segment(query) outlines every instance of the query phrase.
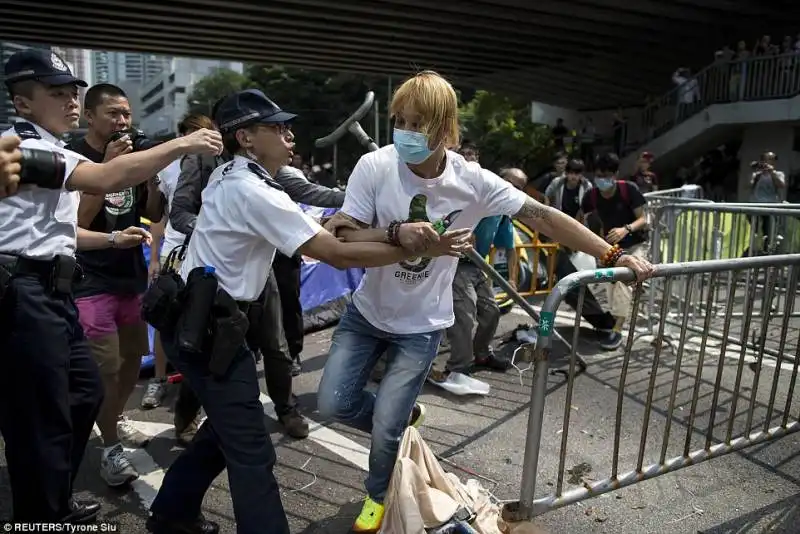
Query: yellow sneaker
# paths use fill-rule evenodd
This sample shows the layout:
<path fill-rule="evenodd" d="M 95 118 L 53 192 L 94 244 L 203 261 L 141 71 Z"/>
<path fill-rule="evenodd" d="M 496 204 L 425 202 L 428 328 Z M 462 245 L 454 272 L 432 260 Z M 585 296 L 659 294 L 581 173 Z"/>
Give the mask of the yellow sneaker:
<path fill-rule="evenodd" d="M 361 512 L 357 518 L 352 528 L 352 532 L 362 534 L 377 534 L 380 529 L 385 510 L 384 505 L 378 503 L 367 497 L 365 501 Z"/>
<path fill-rule="evenodd" d="M 425 419 L 426 415 L 426 410 L 424 405 L 416 403 L 412 411 L 411 415 L 409 419 L 409 426 L 419 429 L 422 425 Z"/>

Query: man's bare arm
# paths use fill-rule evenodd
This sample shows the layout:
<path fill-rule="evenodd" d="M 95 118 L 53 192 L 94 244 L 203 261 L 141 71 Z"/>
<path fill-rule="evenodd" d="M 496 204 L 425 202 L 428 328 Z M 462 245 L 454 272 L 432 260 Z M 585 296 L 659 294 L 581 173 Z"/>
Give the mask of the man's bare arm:
<path fill-rule="evenodd" d="M 346 242 L 373 242 L 386 243 L 387 239 L 386 228 L 370 228 L 368 224 L 358 220 L 338 210 L 325 224 L 325 229 L 337 237 L 342 239 Z"/>
<path fill-rule="evenodd" d="M 571 249 L 585 252 L 600 260 L 608 250 L 610 245 L 574 219 L 551 207 L 543 205 L 532 198 L 528 198 L 515 217 L 528 227 L 549 237 L 553 240 Z"/>

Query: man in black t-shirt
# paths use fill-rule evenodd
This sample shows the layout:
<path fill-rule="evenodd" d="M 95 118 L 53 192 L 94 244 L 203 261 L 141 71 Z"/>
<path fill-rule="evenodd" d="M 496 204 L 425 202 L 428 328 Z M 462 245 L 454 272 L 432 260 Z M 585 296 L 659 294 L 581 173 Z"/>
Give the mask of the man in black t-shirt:
<path fill-rule="evenodd" d="M 125 486 L 138 477 L 122 446 L 144 447 L 150 439 L 137 431 L 123 415 L 123 410 L 137 383 L 142 356 L 150 352 L 147 325 L 141 318 L 141 298 L 148 285 L 148 273 L 142 246 L 123 250 L 115 248 L 78 252 L 77 257 L 85 277 L 74 289 L 80 321 L 101 374 L 106 394 L 97 422 L 104 444 L 100 466 L 102 478 L 112 487 Z M 84 112 L 89 125 L 87 136 L 71 144 L 70 149 L 96 162 L 107 161 L 132 150 L 131 138 L 126 137 L 111 143 L 106 143 L 111 134 L 131 127 L 131 110 L 125 93 L 114 85 L 100 84 L 89 89 L 85 95 Z M 113 235 L 126 228 L 139 225 L 143 216 L 157 223 L 164 213 L 164 199 L 154 178 L 148 184 L 105 195 L 82 194 L 79 207 L 78 224 L 81 228 Z"/>
<path fill-rule="evenodd" d="M 610 244 L 616 244 L 625 250 L 626 254 L 645 257 L 647 250 L 647 225 L 644 210 L 647 201 L 634 183 L 616 179 L 620 161 L 615 153 L 608 153 L 597 156 L 595 167 L 595 187 L 584 196 L 581 203 L 581 211 L 584 217 L 593 213 L 597 215 L 602 225 L 601 233 Z M 601 345 L 611 351 L 622 344 L 622 330 L 626 317 L 630 314 L 632 294 L 630 287 L 622 283 L 605 284 L 612 315 L 616 318 L 615 327 L 609 339 Z"/>

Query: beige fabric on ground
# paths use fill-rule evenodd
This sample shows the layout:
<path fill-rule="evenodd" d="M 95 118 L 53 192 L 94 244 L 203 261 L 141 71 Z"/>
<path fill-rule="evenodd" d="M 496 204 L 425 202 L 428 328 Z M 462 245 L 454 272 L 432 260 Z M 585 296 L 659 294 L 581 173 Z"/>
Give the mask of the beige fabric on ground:
<path fill-rule="evenodd" d="M 476 480 L 470 480 L 464 485 L 453 473 L 446 473 L 416 429 L 410 426 L 406 431 L 401 442 L 385 504 L 385 513 L 381 534 L 425 534 L 425 529 L 437 527 L 449 521 L 460 505 L 473 509 L 477 517 L 472 527 L 481 534 L 544 534 L 529 522 L 511 526 L 500 519 L 500 507 L 492 502 L 488 493 Z"/>

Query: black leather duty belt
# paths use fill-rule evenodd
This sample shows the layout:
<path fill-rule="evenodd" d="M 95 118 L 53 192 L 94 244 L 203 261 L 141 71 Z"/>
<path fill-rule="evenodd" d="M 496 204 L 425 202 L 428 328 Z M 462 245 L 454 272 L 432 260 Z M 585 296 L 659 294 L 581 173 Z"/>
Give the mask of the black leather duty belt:
<path fill-rule="evenodd" d="M 24 276 L 38 278 L 47 289 L 55 293 L 67 294 L 71 293 L 73 284 L 79 282 L 82 278 L 82 271 L 76 262 L 75 258 L 70 256 L 57 256 L 51 260 L 39 260 L 4 254 L 0 253 L 0 267 L 7 271 L 12 276 Z"/>

